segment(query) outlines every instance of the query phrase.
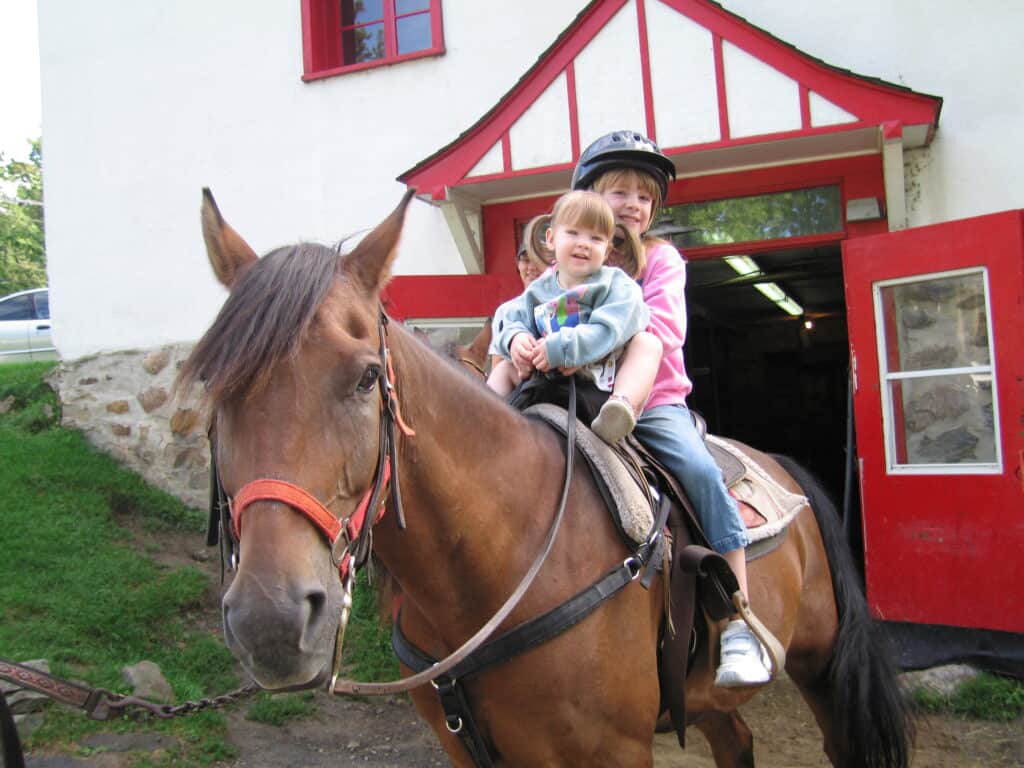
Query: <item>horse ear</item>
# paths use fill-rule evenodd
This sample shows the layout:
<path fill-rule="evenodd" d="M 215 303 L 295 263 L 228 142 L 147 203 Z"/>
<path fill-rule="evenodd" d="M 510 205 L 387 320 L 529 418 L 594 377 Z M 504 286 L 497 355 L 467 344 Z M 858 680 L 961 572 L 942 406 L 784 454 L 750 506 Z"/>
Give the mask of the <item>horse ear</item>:
<path fill-rule="evenodd" d="M 372 231 L 362 239 L 352 252 L 345 258 L 344 269 L 368 295 L 376 296 L 390 278 L 391 266 L 397 254 L 397 247 L 409 203 L 416 192 L 415 188 L 409 188 L 396 209 Z"/>
<path fill-rule="evenodd" d="M 210 263 L 217 278 L 226 287 L 230 289 L 246 269 L 258 260 L 256 253 L 234 229 L 225 222 L 209 188 L 204 187 L 201 214 L 202 231 Z"/>

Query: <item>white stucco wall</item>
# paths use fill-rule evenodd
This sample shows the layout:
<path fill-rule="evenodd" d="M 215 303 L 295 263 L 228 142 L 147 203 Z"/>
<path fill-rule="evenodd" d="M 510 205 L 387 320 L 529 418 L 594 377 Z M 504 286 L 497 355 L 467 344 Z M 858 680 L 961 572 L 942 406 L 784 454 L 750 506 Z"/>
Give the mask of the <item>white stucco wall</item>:
<path fill-rule="evenodd" d="M 403 190 L 394 177 L 448 142 L 487 111 L 573 19 L 584 3 L 518 0 L 514 25 L 480 0 L 444 0 L 445 55 L 303 84 L 300 3 L 186 0 L 163 4 L 125 0 L 48 0 L 39 4 L 49 273 L 56 342 L 65 359 L 116 349 L 143 348 L 199 338 L 226 295 L 209 273 L 198 222 L 201 186 L 211 187 L 225 216 L 259 253 L 302 238 L 329 242 L 377 223 L 397 202 Z M 397 273 L 456 273 L 464 271 L 439 209 L 417 202 L 410 214 Z"/>
<path fill-rule="evenodd" d="M 299 2 L 251 3 L 234 0 L 152 3 L 127 0 L 48 0 L 39 4 L 49 273 L 56 342 L 66 360 L 107 350 L 151 347 L 196 339 L 225 297 L 207 267 L 198 222 L 200 187 L 211 186 L 225 215 L 259 252 L 300 239 L 330 241 L 374 224 L 396 203 L 402 191 L 394 176 L 451 141 L 508 90 L 586 4 L 585 0 L 519 0 L 514 5 L 478 0 L 443 0 L 446 55 L 303 84 Z M 1024 86 L 1020 79 L 1019 31 L 1024 28 L 1024 3 L 1014 0 L 967 4 L 959 0 L 865 0 L 855 7 L 832 0 L 722 0 L 727 9 L 828 63 L 945 97 L 939 132 L 932 147 L 908 156 L 909 213 L 912 226 L 1024 206 L 1024 155 L 1017 146 L 1024 123 Z M 411 211 L 398 273 L 459 273 L 463 268 L 439 210 L 418 202 Z"/>
<path fill-rule="evenodd" d="M 909 225 L 918 226 L 1024 206 L 1024 153 L 1020 148 L 1020 137 L 1024 131 L 1024 83 L 1018 74 L 1024 66 L 1020 37 L 1024 26 L 1024 4 L 1018 0 L 985 0 L 979 3 L 954 0 L 867 0 L 854 4 L 817 0 L 790 0 L 766 3 L 762 0 L 719 0 L 724 7 L 806 53 L 836 66 L 944 98 L 938 131 L 931 147 L 907 153 Z"/>

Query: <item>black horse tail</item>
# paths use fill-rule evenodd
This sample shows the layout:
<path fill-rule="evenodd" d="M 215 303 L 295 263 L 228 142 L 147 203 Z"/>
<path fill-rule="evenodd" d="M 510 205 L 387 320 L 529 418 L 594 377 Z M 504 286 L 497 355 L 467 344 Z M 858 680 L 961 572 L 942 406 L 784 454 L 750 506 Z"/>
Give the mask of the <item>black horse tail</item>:
<path fill-rule="evenodd" d="M 12 714 L 2 691 L 0 691 L 0 753 L 3 757 L 3 768 L 24 768 L 25 764 L 20 742 Z"/>
<path fill-rule="evenodd" d="M 838 614 L 839 630 L 828 672 L 830 688 L 832 692 L 832 717 L 837 765 L 843 768 L 904 768 L 908 766 L 915 731 L 911 706 L 899 686 L 896 667 L 880 629 L 871 618 L 856 569 L 834 505 L 820 482 L 808 471 L 786 456 L 773 456 L 803 489 L 815 514 L 828 559 Z"/>

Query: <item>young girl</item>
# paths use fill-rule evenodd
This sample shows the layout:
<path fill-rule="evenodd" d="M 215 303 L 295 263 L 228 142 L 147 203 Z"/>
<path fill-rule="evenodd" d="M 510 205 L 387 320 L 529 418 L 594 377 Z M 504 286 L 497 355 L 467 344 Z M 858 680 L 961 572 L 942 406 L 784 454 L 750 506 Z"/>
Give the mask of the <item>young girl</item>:
<path fill-rule="evenodd" d="M 617 131 L 599 138 L 582 153 L 573 175 L 572 189 L 592 189 L 604 197 L 621 223 L 636 235 L 643 238 L 646 261 L 639 278 L 650 315 L 649 331 L 659 339 L 664 353 L 647 404 L 635 427 L 636 437 L 674 474 L 694 503 L 712 547 L 727 559 L 744 593 L 748 595 L 745 550 L 749 540 L 734 499 L 727 492 L 720 471 L 698 435 L 685 402 L 692 385 L 686 374 L 682 349 L 686 334 L 685 263 L 675 247 L 656 238 L 644 237 L 667 193 L 669 180 L 675 178 L 675 166 L 648 138 L 630 131 Z M 715 683 L 726 688 L 767 683 L 771 679 L 765 650 L 743 621 L 734 616 L 722 636 L 720 662 Z"/>
<path fill-rule="evenodd" d="M 557 369 L 566 375 L 578 375 L 591 379 L 598 388 L 612 393 L 590 427 L 604 440 L 614 442 L 631 432 L 636 422 L 634 407 L 645 403 L 660 361 L 660 345 L 643 331 L 650 318 L 638 285 L 621 270 L 604 266 L 614 233 L 615 221 L 609 205 L 596 192 L 569 192 L 556 202 L 545 239 L 555 258 L 554 267 L 528 286 L 522 295 L 498 308 L 494 325 L 494 342 L 504 358 L 492 371 L 487 383 L 503 397 L 534 370 L 545 372 Z M 626 365 L 619 365 L 621 349 L 633 338 L 634 348 Z M 649 338 L 636 342 L 637 334 Z"/>
<path fill-rule="evenodd" d="M 553 261 L 553 255 L 547 248 L 545 240 L 545 234 L 550 224 L 550 214 L 544 214 L 533 218 L 528 222 L 523 231 L 522 242 L 517 252 L 516 259 L 517 270 L 522 281 L 524 289 L 545 271 Z"/>

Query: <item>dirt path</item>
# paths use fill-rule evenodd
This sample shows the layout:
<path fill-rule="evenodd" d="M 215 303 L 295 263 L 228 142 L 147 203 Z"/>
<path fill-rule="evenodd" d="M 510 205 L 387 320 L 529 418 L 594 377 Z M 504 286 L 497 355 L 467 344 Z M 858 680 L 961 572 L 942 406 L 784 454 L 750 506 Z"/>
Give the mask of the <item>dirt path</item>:
<path fill-rule="evenodd" d="M 366 701 L 329 697 L 319 692 L 313 700 L 315 713 L 277 727 L 247 720 L 242 706 L 229 714 L 228 738 L 240 751 L 233 768 L 337 768 L 363 765 L 372 768 L 424 768 L 449 765 L 431 733 L 405 699 Z M 932 716 L 921 718 L 913 768 L 1024 768 L 1024 720 L 1006 724 Z M 829 765 L 821 749 L 820 733 L 793 685 L 787 679 L 775 682 L 743 708 L 742 714 L 754 733 L 756 762 L 759 768 L 823 768 Z M 100 751 L 87 757 L 30 756 L 28 768 L 126 768 L 147 752 L 163 750 L 167 744 L 104 733 Z M 654 737 L 656 768 L 709 768 L 714 765 L 702 735 L 693 728 L 687 734 L 687 750 L 681 752 L 672 733 Z M 173 565 L 196 564 L 190 554 L 199 548 L 198 536 L 160 536 L 158 559 Z M 213 594 L 203 621 L 212 625 L 219 621 L 216 598 Z M 219 565 L 214 556 L 200 565 L 215 575 L 214 583 L 219 583 Z M 143 551 L 154 552 L 153 542 L 139 534 Z"/>

